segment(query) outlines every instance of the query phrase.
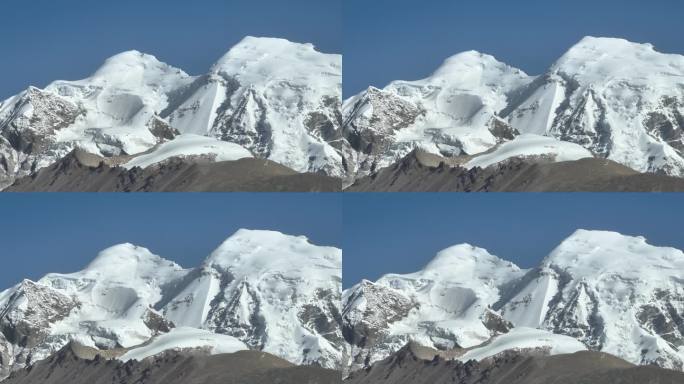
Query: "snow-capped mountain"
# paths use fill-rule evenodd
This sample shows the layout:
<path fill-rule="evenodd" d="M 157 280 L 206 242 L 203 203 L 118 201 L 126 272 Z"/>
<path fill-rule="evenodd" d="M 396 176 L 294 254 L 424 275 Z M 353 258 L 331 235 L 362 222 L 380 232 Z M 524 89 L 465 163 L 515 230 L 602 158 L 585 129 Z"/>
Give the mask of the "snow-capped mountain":
<path fill-rule="evenodd" d="M 102 251 L 92 263 L 82 271 L 70 274 L 50 274 L 35 282 L 27 280 L 0 293 L 0 378 L 11 371 L 45 358 L 72 341 L 88 347 L 106 350 L 122 349 L 134 357 L 177 342 L 177 348 L 197 347 L 197 340 L 210 339 L 201 346 L 220 351 L 243 345 L 279 356 L 297 364 L 319 364 L 325 367 L 338 367 L 342 353 L 342 338 L 339 322 L 341 286 L 341 251 L 336 248 L 311 245 L 306 238 L 268 231 L 240 230 L 224 242 L 199 268 L 185 269 L 142 248 L 129 244 L 121 244 Z M 165 337 L 160 337 L 177 327 L 183 327 Z"/>
<path fill-rule="evenodd" d="M 234 144 L 233 152 L 248 152 L 257 157 L 273 160 L 301 172 L 321 172 L 336 176 L 342 174 L 342 160 L 337 148 L 341 137 L 341 55 L 318 53 L 311 44 L 300 44 L 281 39 L 247 37 L 235 46 L 204 75 L 193 76 L 159 61 L 155 57 L 135 51 L 126 52 L 113 56 L 88 78 L 77 81 L 56 81 L 42 89 L 33 87 L 0 103 L 0 147 L 2 183 L 6 185 L 18 176 L 22 176 L 53 163 L 77 147 L 98 155 L 117 158 L 117 162 L 125 162 L 133 155 L 155 150 L 158 145 L 179 135 L 194 134 Z M 189 154 L 196 154 L 197 148 L 184 143 Z M 201 153 L 216 154 L 205 146 Z"/>
<path fill-rule="evenodd" d="M 578 230 L 552 251 L 539 267 L 530 271 L 502 301 L 503 305 L 497 305 L 504 317 L 516 326 L 535 327 L 574 337 L 592 349 L 610 353 L 634 363 L 649 364 L 680 370 L 684 370 L 684 253 L 676 249 L 649 245 L 643 237 L 631 237 L 612 232 Z"/>
<path fill-rule="evenodd" d="M 277 232 L 241 230 L 232 236 L 210 255 L 202 267 L 194 271 L 177 289 L 177 293 L 163 308 L 164 316 L 178 325 L 207 329 L 219 333 L 235 336 L 254 349 L 266 351 L 299 364 L 320 364 L 326 367 L 337 367 L 342 357 L 341 347 L 343 340 L 340 327 L 341 267 L 341 249 L 311 245 L 306 238 L 286 236 Z"/>
<path fill-rule="evenodd" d="M 421 271 L 406 275 L 389 274 L 375 282 L 363 281 L 343 293 L 343 326 L 345 336 L 350 346 L 348 353 L 351 365 L 355 367 L 363 366 L 382 359 L 399 350 L 411 340 L 422 345 L 438 349 L 447 349 L 469 347 L 481 344 L 495 335 L 507 332 L 512 326 L 498 314 L 489 308 L 501 298 L 501 286 L 512 280 L 521 277 L 525 272 L 513 264 L 495 257 L 483 249 L 464 244 L 444 249 Z"/>
<path fill-rule="evenodd" d="M 344 152 L 351 177 L 364 175 L 395 162 L 417 147 L 432 153 L 448 156 L 479 154 L 521 133 L 540 135 L 581 145 L 597 157 L 607 158 L 642 172 L 657 172 L 675 176 L 684 176 L 684 55 L 658 53 L 652 45 L 632 43 L 622 39 L 585 37 L 540 76 L 528 76 L 521 71 L 496 61 L 493 57 L 472 51 L 453 56 L 428 79 L 412 82 L 396 81 L 381 90 L 371 88 L 345 101 L 343 106 L 344 132 L 348 147 Z"/>
<path fill-rule="evenodd" d="M 477 351 L 489 351 L 498 345 L 545 346 L 542 340 L 556 341 L 530 331 L 530 340 L 525 339 L 525 330 L 505 337 L 496 337 L 513 329 L 534 329 L 574 338 L 588 349 L 610 353 L 636 364 L 655 364 L 666 368 L 683 369 L 684 345 L 684 253 L 676 249 L 649 245 L 643 237 L 631 237 L 612 232 L 579 230 L 564 241 L 536 268 L 525 271 L 480 249 L 466 244 L 449 248 L 442 252 L 422 271 L 407 275 L 386 275 L 374 283 L 365 281 L 343 292 L 343 326 L 352 368 L 367 366 L 394 353 L 410 342 L 438 349 L 465 348 L 465 355 L 479 356 Z M 573 346 L 562 341 L 560 346 Z"/>

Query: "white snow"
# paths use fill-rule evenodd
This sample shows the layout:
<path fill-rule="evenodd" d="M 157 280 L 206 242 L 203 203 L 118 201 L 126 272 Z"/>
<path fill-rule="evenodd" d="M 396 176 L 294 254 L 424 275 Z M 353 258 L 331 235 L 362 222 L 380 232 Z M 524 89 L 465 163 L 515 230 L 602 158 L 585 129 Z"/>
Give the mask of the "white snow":
<path fill-rule="evenodd" d="M 471 349 L 457 359 L 462 361 L 475 360 L 480 361 L 487 358 L 492 357 L 505 351 L 541 350 L 547 355 L 569 354 L 588 349 L 582 343 L 571 337 L 555 334 L 545 331 L 531 328 L 517 327 L 506 333 L 494 337 L 483 345 Z"/>
<path fill-rule="evenodd" d="M 506 160 L 512 158 L 538 157 L 544 156 L 555 162 L 570 161 L 593 157 L 592 153 L 578 144 L 561 141 L 548 137 L 530 134 L 523 134 L 510 141 L 504 143 L 497 147 L 492 151 L 476 156 L 465 164 L 465 167 L 469 169 L 476 167 L 484 168 Z"/>
<path fill-rule="evenodd" d="M 246 344 L 231 336 L 222 335 L 194 328 L 186 327 L 180 327 L 172 330 L 171 332 L 154 337 L 148 342 L 141 346 L 133 348 L 117 359 L 124 361 L 135 360 L 139 361 L 166 351 L 180 351 L 194 349 L 201 349 L 206 350 L 210 355 L 227 354 L 249 349 Z"/>
<path fill-rule="evenodd" d="M 173 140 L 164 143 L 149 153 L 138 156 L 122 165 L 129 169 L 136 167 L 145 168 L 173 157 L 183 156 L 206 155 L 210 157 L 215 161 L 232 161 L 240 159 L 253 157 L 247 149 L 236 144 L 223 141 L 209 137 L 190 134 L 176 136 Z"/>

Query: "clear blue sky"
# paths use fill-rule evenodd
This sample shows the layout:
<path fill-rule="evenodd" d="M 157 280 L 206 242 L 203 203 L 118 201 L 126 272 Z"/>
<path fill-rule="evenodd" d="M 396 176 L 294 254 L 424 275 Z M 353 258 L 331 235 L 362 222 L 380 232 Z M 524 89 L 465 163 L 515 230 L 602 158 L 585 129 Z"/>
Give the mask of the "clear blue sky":
<path fill-rule="evenodd" d="M 203 73 L 233 45 L 247 35 L 281 37 L 300 42 L 311 42 L 324 52 L 342 53 L 342 0 L 137 0 L 32 0 L 28 1 L 3 1 L 1 7 L 0 42 L 0 100 L 8 97 L 31 85 L 43 87 L 53 80 L 61 79 L 70 80 L 83 78 L 92 73 L 107 58 L 119 52 L 134 49 L 155 55 L 161 60 L 193 74 Z"/>
<path fill-rule="evenodd" d="M 0 245 L 0 292 L 25 278 L 37 279 L 49 272 L 72 272 L 83 269 L 103 248 L 125 242 L 147 247 L 154 253 L 188 267 L 198 266 L 220 243 L 240 228 L 276 230 L 294 235 L 306 235 L 313 244 L 341 246 L 341 199 L 337 194 L 249 193 L 117 194 L 96 193 L 92 194 L 23 193 L 21 194 L 0 194 Z"/>
<path fill-rule="evenodd" d="M 585 35 L 620 37 L 639 42 L 651 42 L 659 51 L 684 54 L 682 19 L 684 12 L 684 0 L 574 0 L 570 1 L 550 0 L 421 0 L 344 0 L 344 93 L 347 98 L 371 85 L 382 87 L 394 79 L 410 80 L 424 78 L 440 65 L 445 58 L 462 51 L 473 49 L 494 55 L 498 59 L 532 74 L 539 74 L 571 46 Z"/>
<path fill-rule="evenodd" d="M 579 228 L 616 231 L 630 235 L 644 235 L 650 244 L 684 249 L 684 237 L 682 233 L 682 221 L 684 217 L 684 194 L 586 193 L 528 193 L 520 194 L 510 193 L 474 194 L 452 193 L 431 194 L 427 193 L 412 194 L 406 193 L 364 194 L 344 193 L 343 278 L 344 286 L 349 287 L 364 278 L 374 280 L 386 273 L 410 273 L 421 269 L 439 251 L 449 246 L 465 242 L 485 248 L 491 253 L 524 267 L 533 267 L 565 238 Z"/>

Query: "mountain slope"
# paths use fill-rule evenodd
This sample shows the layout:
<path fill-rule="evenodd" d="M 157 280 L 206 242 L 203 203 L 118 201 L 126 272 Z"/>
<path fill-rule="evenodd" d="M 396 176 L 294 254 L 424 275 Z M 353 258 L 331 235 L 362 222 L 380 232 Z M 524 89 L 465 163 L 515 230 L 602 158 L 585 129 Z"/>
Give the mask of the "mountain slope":
<path fill-rule="evenodd" d="M 114 382 L 124 384 L 144 383 L 175 384 L 212 384 L 237 383 L 255 384 L 268 382 L 288 384 L 310 383 L 315 384 L 328 384 L 339 383 L 341 379 L 339 372 L 322 368 L 297 366 L 267 353 L 252 351 L 242 351 L 234 353 L 209 356 L 199 351 L 173 351 L 153 356 L 141 361 L 131 361 L 124 363 L 117 360 L 109 360 L 99 355 L 84 352 L 82 347 L 70 343 L 48 359 L 39 362 L 30 368 L 14 372 L 3 384 L 23 384 L 38 382 L 48 384 L 108 384 Z"/>
<path fill-rule="evenodd" d="M 371 88 L 345 101 L 343 106 L 344 130 L 347 148 L 344 152 L 347 165 L 347 184 L 390 165 L 417 148 L 433 154 L 449 157 L 481 153 L 522 133 L 541 135 L 580 145 L 597 157 L 611 160 L 638 171 L 680 176 L 684 175 L 684 55 L 658 53 L 651 45 L 633 43 L 620 39 L 586 37 L 570 49 L 542 75 L 533 77 L 499 62 L 490 56 L 470 51 L 452 57 L 429 78 L 413 82 L 396 81 L 381 90 Z"/>
<path fill-rule="evenodd" d="M 71 274 L 49 274 L 35 283 L 28 280 L 0 293 L 0 377 L 46 358 L 73 340 L 86 347 L 109 351 L 126 350 L 136 355 L 149 353 L 148 349 L 155 349 L 174 344 L 178 347 L 200 346 L 221 351 L 240 345 L 269 352 L 298 364 L 320 365 L 331 368 L 339 366 L 342 344 L 339 326 L 339 305 L 341 286 L 341 251 L 335 248 L 314 246 L 302 237 L 289 236 L 275 232 L 241 230 L 232 236 L 207 259 L 202 267 L 186 270 L 143 249 L 126 243 L 103 250 L 85 270 Z M 189 343 L 187 333 L 204 340 L 198 345 Z M 286 263 L 271 262 L 282 257 L 287 259 Z"/>
<path fill-rule="evenodd" d="M 55 81 L 43 90 L 33 87 L 0 103 L 0 188 L 8 185 L 17 177 L 25 176 L 53 163 L 76 148 L 104 157 L 140 154 L 181 134 L 193 134 L 211 137 L 243 147 L 242 151 L 260 158 L 273 160 L 299 172 L 320 172 L 333 176 L 340 176 L 342 167 L 339 151 L 341 90 L 341 56 L 319 53 L 309 44 L 300 44 L 281 39 L 247 37 L 235 46 L 204 75 L 191 76 L 148 55 L 135 51 L 124 52 L 109 59 L 90 77 L 77 81 Z"/>
<path fill-rule="evenodd" d="M 465 362 L 443 359 L 439 357 L 436 350 L 431 356 L 426 356 L 430 351 L 418 351 L 408 346 L 395 354 L 367 369 L 354 372 L 344 382 L 348 383 L 399 384 L 440 384 L 444 383 L 477 384 L 588 384 L 592 383 L 613 384 L 640 384 L 646 382 L 656 384 L 675 384 L 684 380 L 684 373 L 650 366 L 634 366 L 625 361 L 604 353 L 586 352 L 548 356 L 530 351 L 509 351 L 478 362 L 474 360 Z"/>
<path fill-rule="evenodd" d="M 267 191 L 272 192 L 307 192 L 340 191 L 341 183 L 339 179 L 319 174 L 301 173 L 269 160 L 248 157 L 232 161 L 215 161 L 217 158 L 204 155 L 195 155 L 183 157 L 172 157 L 150 165 L 145 168 L 134 167 L 130 170 L 115 164 L 110 165 L 112 158 L 105 158 L 83 152 L 77 149 L 53 164 L 39 170 L 34 174 L 17 179 L 14 183 L 3 190 L 9 192 L 132 192 L 140 191 L 149 192 L 228 192 L 232 191 L 247 192 Z M 150 155 L 156 159 L 164 156 Z"/>
<path fill-rule="evenodd" d="M 512 157 L 483 168 L 478 167 L 466 168 L 462 166 L 473 160 L 477 161 L 479 157 L 489 157 L 489 151 L 480 156 L 448 158 L 417 150 L 390 166 L 382 169 L 371 175 L 358 179 L 344 190 L 352 192 L 440 192 L 444 191 L 475 192 L 603 192 L 677 192 L 684 191 L 684 179 L 678 177 L 638 172 L 610 160 L 595 158 L 583 158 L 571 161 L 557 161 L 547 155 L 539 156 Z"/>

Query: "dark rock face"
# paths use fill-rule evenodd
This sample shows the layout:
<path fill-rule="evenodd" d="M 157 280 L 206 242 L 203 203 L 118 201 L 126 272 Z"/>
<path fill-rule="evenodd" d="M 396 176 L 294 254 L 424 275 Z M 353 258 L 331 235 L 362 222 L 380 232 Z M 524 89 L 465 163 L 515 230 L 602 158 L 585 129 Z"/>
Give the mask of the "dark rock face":
<path fill-rule="evenodd" d="M 343 381 L 352 384 L 445 384 L 449 383 L 470 384 L 591 384 L 595 383 L 610 384 L 640 384 L 644 383 L 665 384 L 674 384 L 684 381 L 684 373 L 650 366 L 634 366 L 611 355 L 595 352 L 582 352 L 566 355 L 547 356 L 533 352 L 522 353 L 513 351 L 505 352 L 479 362 L 473 360 L 466 362 L 442 359 L 438 355 L 430 360 L 420 356 L 407 346 L 392 356 L 375 364 L 369 368 L 353 372 Z"/>
<path fill-rule="evenodd" d="M 125 363 L 115 360 L 109 360 L 97 354 L 94 358 L 82 357 L 71 344 L 47 359 L 42 361 L 27 369 L 14 372 L 2 384 L 33 384 L 39 382 L 45 384 L 136 384 L 140 383 L 153 384 L 258 384 L 265 383 L 296 384 L 306 383 L 317 384 L 335 384 L 341 382 L 340 372 L 309 366 L 295 366 L 281 359 L 265 353 L 252 351 L 243 351 L 232 354 L 208 356 L 199 352 L 168 352 L 138 362 L 133 360 Z"/>
<path fill-rule="evenodd" d="M 301 322 L 310 329 L 316 333 L 320 334 L 334 345 L 342 346 L 345 341 L 342 335 L 341 325 L 342 323 L 342 316 L 338 308 L 340 300 L 340 293 L 329 290 L 324 290 L 320 289 L 317 293 L 318 300 L 323 303 L 323 307 L 318 303 L 310 304 L 304 306 L 298 315 Z"/>
<path fill-rule="evenodd" d="M 504 121 L 498 118 L 492 118 L 489 125 L 489 129 L 490 133 L 497 138 L 497 142 L 499 143 L 514 139 L 515 137 L 520 135 L 519 131 L 512 127 Z"/>
<path fill-rule="evenodd" d="M 263 349 L 266 341 L 265 322 L 260 315 L 260 302 L 258 294 L 252 286 L 247 282 L 243 282 L 231 296 L 224 295 L 220 295 L 215 298 L 216 303 L 211 305 L 211 310 L 208 315 L 206 321 L 215 332 L 236 337 L 253 349 L 259 350 Z M 246 319 L 239 315 L 245 311 L 240 311 L 240 306 L 249 308 L 249 315 Z M 222 292 L 230 281 L 222 281 Z M 225 305 L 220 304 L 225 300 Z"/>
<path fill-rule="evenodd" d="M 16 365 L 32 364 L 34 348 L 47 343 L 51 333 L 52 326 L 57 322 L 67 317 L 72 311 L 78 307 L 78 303 L 71 298 L 54 291 L 47 287 L 32 282 L 25 279 L 9 299 L 5 307 L 0 309 L 0 377 L 4 377 Z"/>
<path fill-rule="evenodd" d="M 180 135 L 180 132 L 172 127 L 167 123 L 157 116 L 153 116 L 148 123 L 148 128 L 153 135 L 158 138 L 159 142 L 161 142 L 169 140 L 173 140 L 176 136 Z"/>
<path fill-rule="evenodd" d="M 684 153 L 684 116 L 679 112 L 683 105 L 674 97 L 662 97 L 661 106 L 660 110 L 649 113 L 643 123 L 649 133 L 656 138 L 663 140 L 676 150 L 680 155 Z"/>
<path fill-rule="evenodd" d="M 25 280 L 9 300 L 6 308 L 0 309 L 0 329 L 6 341 L 19 347 L 29 349 L 45 341 L 45 338 L 49 335 L 52 324 L 68 316 L 71 311 L 79 305 L 73 299 L 41 285 Z"/>
<path fill-rule="evenodd" d="M 9 192 L 54 191 L 110 192 L 217 191 L 223 192 L 234 191 L 296 191 L 303 192 L 326 191 L 340 191 L 342 182 L 336 178 L 315 174 L 296 172 L 279 164 L 267 160 L 257 159 L 246 159 L 224 162 L 213 162 L 200 158 L 172 158 L 159 164 L 143 169 L 137 167 L 130 170 L 106 165 L 103 158 L 96 167 L 91 160 L 86 165 L 72 153 L 54 164 L 40 170 L 35 174 L 18 179 L 14 184 L 3 190 Z"/>
<path fill-rule="evenodd" d="M 580 192 L 597 192 L 601 191 L 620 192 L 632 191 L 637 192 L 684 191 L 684 179 L 676 177 L 646 173 L 639 173 L 609 160 L 590 158 L 573 161 L 553 163 L 548 162 L 515 158 L 483 169 L 477 167 L 469 170 L 461 167 L 447 165 L 448 159 L 444 159 L 442 164 L 436 166 L 424 163 L 414 152 L 396 163 L 358 180 L 345 190 L 363 192 L 444 192 L 449 191 L 472 192 Z"/>
<path fill-rule="evenodd" d="M 487 309 L 484 316 L 483 323 L 487 329 L 491 330 L 494 334 L 500 334 L 509 332 L 513 327 L 512 323 L 506 320 L 500 315 Z"/>
<path fill-rule="evenodd" d="M 421 106 L 415 105 L 393 95 L 373 87 L 370 87 L 362 98 L 357 101 L 343 125 L 343 132 L 346 142 L 358 155 L 358 159 L 344 158 L 348 163 L 352 161 L 355 173 L 364 174 L 375 170 L 378 159 L 389 152 L 393 142 L 391 136 L 395 131 L 412 125 L 418 117 L 423 115 L 425 111 Z M 365 116 L 365 110 L 372 109 L 372 116 Z"/>
<path fill-rule="evenodd" d="M 567 99 L 558 107 L 556 118 L 553 124 L 556 128 L 554 132 L 556 137 L 561 140 L 576 143 L 588 149 L 594 154 L 599 157 L 604 158 L 608 157 L 611 151 L 611 128 L 606 116 L 606 108 L 603 104 L 603 99 L 595 95 L 593 90 L 589 89 L 582 93 L 576 107 L 571 106 L 569 99 L 576 90 L 577 86 L 572 79 L 563 79 L 563 84 L 566 90 L 566 95 Z M 587 127 L 585 122 L 589 120 L 596 120 L 593 126 Z M 597 116 L 598 118 L 589 117 L 587 116 Z"/>
<path fill-rule="evenodd" d="M 418 305 L 405 297 L 384 287 L 364 281 L 359 288 L 352 292 L 344 304 L 342 316 L 343 322 L 343 332 L 348 343 L 355 346 L 364 347 L 373 345 L 382 334 L 388 325 L 407 316 L 411 309 Z M 361 299 L 366 300 L 365 310 L 361 313 L 357 313 L 354 307 L 346 304 Z"/>
<path fill-rule="evenodd" d="M 83 113 L 76 105 L 52 93 L 42 91 L 36 88 L 29 88 L 24 97 L 15 104 L 13 114 L 0 125 L 0 132 L 12 145 L 15 150 L 28 154 L 39 152 L 45 149 L 51 142 L 51 135 L 57 131 L 70 125 Z M 31 109 L 31 113 L 25 113 L 26 109 Z"/>
<path fill-rule="evenodd" d="M 54 136 L 56 132 L 74 123 L 84 112 L 77 106 L 57 95 L 31 87 L 26 92 L 14 105 L 10 114 L 0 121 L 0 187 L 11 183 L 17 175 L 22 176 L 35 171 L 41 158 L 52 158 L 58 156 L 64 150 L 63 145 L 55 142 Z"/>
<path fill-rule="evenodd" d="M 229 87 L 226 100 L 219 109 L 212 130 L 219 133 L 222 140 L 230 141 L 238 144 L 248 149 L 258 157 L 265 158 L 271 154 L 272 146 L 272 129 L 266 115 L 267 111 L 266 104 L 259 94 L 252 89 L 247 90 L 246 94 L 240 99 L 237 105 L 231 105 L 232 93 L 238 88 Z M 252 125 L 251 118 L 255 117 L 257 121 Z M 239 87 L 239 83 L 233 86 Z M 248 116 L 253 113 L 253 117 Z"/>
<path fill-rule="evenodd" d="M 387 329 L 390 324 L 407 316 L 412 308 L 420 304 L 413 302 L 404 296 L 387 288 L 364 281 L 346 297 L 343 303 L 342 322 L 342 332 L 345 340 L 351 346 L 346 358 L 350 360 L 349 365 L 353 367 L 367 366 L 375 354 L 386 356 L 390 351 L 385 349 L 390 345 L 398 343 L 403 344 L 409 340 L 394 340 L 397 338 L 388 334 Z M 357 306 L 351 304 L 358 300 L 363 300 L 367 303 L 360 311 Z"/>
<path fill-rule="evenodd" d="M 148 309 L 144 319 L 144 324 L 151 330 L 153 335 L 157 335 L 170 332 L 175 326 L 173 322 L 169 321 L 159 314 Z"/>
<path fill-rule="evenodd" d="M 684 296 L 678 296 L 672 292 L 660 290 L 656 290 L 653 294 L 652 302 L 640 308 L 640 310 L 637 314 L 637 318 L 640 324 L 646 329 L 662 337 L 676 350 L 680 347 L 684 346 Z"/>

